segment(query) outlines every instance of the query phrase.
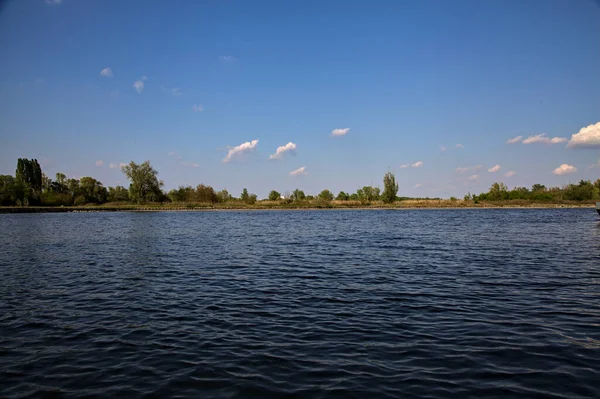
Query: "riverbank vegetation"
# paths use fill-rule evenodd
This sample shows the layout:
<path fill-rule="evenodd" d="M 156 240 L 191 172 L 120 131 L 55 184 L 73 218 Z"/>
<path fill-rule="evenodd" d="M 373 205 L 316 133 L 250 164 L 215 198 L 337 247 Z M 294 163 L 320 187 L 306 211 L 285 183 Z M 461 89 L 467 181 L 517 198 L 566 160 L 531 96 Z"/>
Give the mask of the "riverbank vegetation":
<path fill-rule="evenodd" d="M 0 205 L 6 207 L 82 207 L 86 209 L 145 209 L 149 210 L 168 209 L 283 209 L 306 208 L 358 208 L 365 207 L 378 208 L 469 207 L 518 206 L 578 206 L 591 204 L 596 200 L 600 200 L 600 178 L 594 182 L 583 180 L 576 184 L 549 188 L 537 183 L 532 188 L 518 187 L 510 189 L 502 183 L 494 183 L 488 192 L 475 195 L 469 193 L 461 200 L 454 198 L 444 200 L 437 198 L 427 198 L 417 199 L 398 196 L 399 187 L 393 173 L 387 172 L 383 179 L 383 193 L 378 187 L 366 186 L 359 188 L 353 193 L 341 191 L 336 195 L 326 188 L 316 195 L 307 195 L 300 189 L 282 194 L 275 190 L 271 190 L 267 198 L 260 199 L 245 188 L 237 198 L 224 189 L 219 191 L 208 185 L 184 186 L 164 192 L 164 183 L 158 179 L 158 173 L 148 161 L 138 164 L 132 161 L 121 169 L 130 182 L 129 188 L 121 186 L 106 187 L 99 181 L 91 177 L 83 177 L 79 179 L 69 178 L 58 172 L 53 180 L 44 174 L 37 160 L 19 158 L 14 176 L 0 174 Z"/>

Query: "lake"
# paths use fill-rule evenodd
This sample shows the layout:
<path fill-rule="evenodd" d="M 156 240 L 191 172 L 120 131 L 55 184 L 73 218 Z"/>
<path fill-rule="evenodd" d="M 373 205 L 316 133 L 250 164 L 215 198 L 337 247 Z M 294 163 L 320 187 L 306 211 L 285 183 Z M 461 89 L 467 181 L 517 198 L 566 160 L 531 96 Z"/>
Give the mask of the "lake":
<path fill-rule="evenodd" d="M 594 209 L 465 209 L 461 210 L 402 210 L 76 213 L 0 215 L 0 397 L 145 397 L 259 398 L 278 397 L 315 398 L 457 398 L 506 397 L 585 398 L 600 396 L 600 226 Z"/>

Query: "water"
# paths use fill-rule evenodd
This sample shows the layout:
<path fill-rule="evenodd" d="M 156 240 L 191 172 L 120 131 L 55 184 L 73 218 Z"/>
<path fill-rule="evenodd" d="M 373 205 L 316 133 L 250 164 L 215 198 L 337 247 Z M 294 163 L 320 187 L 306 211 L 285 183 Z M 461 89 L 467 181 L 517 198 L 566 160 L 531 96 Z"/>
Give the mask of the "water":
<path fill-rule="evenodd" d="M 555 210 L 297 211 L 0 215 L 0 397 L 102 397 L 125 396 L 187 397 L 410 398 L 524 397 L 577 398 L 600 397 L 600 225 L 593 209 Z"/>

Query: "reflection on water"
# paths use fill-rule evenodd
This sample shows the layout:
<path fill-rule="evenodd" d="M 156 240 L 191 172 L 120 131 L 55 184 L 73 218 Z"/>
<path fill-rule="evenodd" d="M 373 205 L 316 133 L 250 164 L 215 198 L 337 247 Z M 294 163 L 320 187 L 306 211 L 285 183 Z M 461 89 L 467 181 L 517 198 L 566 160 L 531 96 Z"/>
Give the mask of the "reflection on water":
<path fill-rule="evenodd" d="M 43 396 L 114 396 L 267 397 L 295 396 L 300 397 L 600 397 L 600 322 L 600 224 L 591 209 L 558 210 L 471 210 L 128 213 L 0 215 L 0 321 L 0 397 Z"/>

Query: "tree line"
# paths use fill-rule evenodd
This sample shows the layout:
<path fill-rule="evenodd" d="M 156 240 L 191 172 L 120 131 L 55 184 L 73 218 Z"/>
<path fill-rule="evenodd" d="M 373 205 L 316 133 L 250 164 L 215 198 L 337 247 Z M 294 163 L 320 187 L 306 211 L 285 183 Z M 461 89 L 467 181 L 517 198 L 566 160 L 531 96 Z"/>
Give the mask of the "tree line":
<path fill-rule="evenodd" d="M 575 184 L 569 184 L 563 187 L 552 187 L 548 188 L 544 185 L 540 184 L 534 184 L 531 189 L 524 187 L 516 187 L 511 190 L 503 183 L 493 183 L 488 192 L 482 193 L 478 195 L 467 194 L 464 200 L 473 200 L 474 202 L 487 201 L 526 200 L 540 202 L 563 201 L 581 201 L 600 200 L 600 178 L 594 182 L 583 180 Z"/>
<path fill-rule="evenodd" d="M 251 205 L 257 202 L 257 195 L 244 188 L 239 197 L 234 197 L 226 190 L 217 191 L 211 186 L 200 184 L 195 187 L 189 186 L 181 186 L 166 192 L 162 190 L 164 183 L 158 179 L 158 173 L 148 161 L 139 164 L 132 161 L 120 168 L 130 182 L 129 188 L 121 186 L 106 187 L 99 181 L 91 177 L 83 177 L 79 179 L 68 178 L 62 173 L 56 173 L 54 180 L 43 173 L 39 162 L 35 159 L 18 158 L 15 176 L 0 174 L 0 206 L 63 206 L 110 203 L 163 203 L 167 202 L 186 203 L 212 203 L 239 202 Z M 380 194 L 380 188 L 368 186 L 358 189 L 356 193 L 349 194 L 342 191 L 336 197 L 328 190 L 324 190 L 316 196 L 306 195 L 301 189 L 296 189 L 292 193 L 283 195 L 273 189 L 269 194 L 267 200 L 293 202 L 297 201 L 318 200 L 329 202 L 333 200 L 355 200 L 364 203 L 380 200 L 387 202 L 397 201 L 398 186 L 392 173 L 388 172 L 384 177 L 384 191 Z"/>
<path fill-rule="evenodd" d="M 212 204 L 234 202 L 252 205 L 258 201 L 257 195 L 244 188 L 239 197 L 234 197 L 226 190 L 217 191 L 211 186 L 200 184 L 195 187 L 189 186 L 181 186 L 166 193 L 163 189 L 164 183 L 158 179 L 158 173 L 148 161 L 139 164 L 132 161 L 120 168 L 130 182 L 129 187 L 106 187 L 99 181 L 91 177 L 83 177 L 79 179 L 68 178 L 62 173 L 56 173 L 54 180 L 45 175 L 36 159 L 18 158 L 15 176 L 7 175 L 0 175 L 0 206 L 63 206 L 114 203 L 126 204 L 159 203 L 208 203 Z M 527 200 L 540 202 L 547 201 L 583 201 L 600 199 L 600 178 L 594 182 L 581 180 L 578 184 L 570 184 L 561 188 L 557 187 L 546 188 L 543 184 L 536 184 L 530 189 L 518 186 L 510 191 L 504 183 L 494 183 L 488 192 L 477 195 L 467 194 L 464 199 L 476 202 L 485 201 Z M 389 203 L 408 198 L 396 196 L 399 188 L 393 173 L 387 172 L 383 179 L 383 192 L 378 187 L 364 186 L 352 193 L 341 191 L 336 195 L 327 188 L 314 196 L 305 194 L 301 189 L 296 189 L 289 193 L 281 193 L 275 190 L 270 191 L 266 200 L 274 202 L 291 203 L 305 201 L 330 202 L 334 200 L 341 201 L 359 201 L 362 205 L 378 201 Z"/>

